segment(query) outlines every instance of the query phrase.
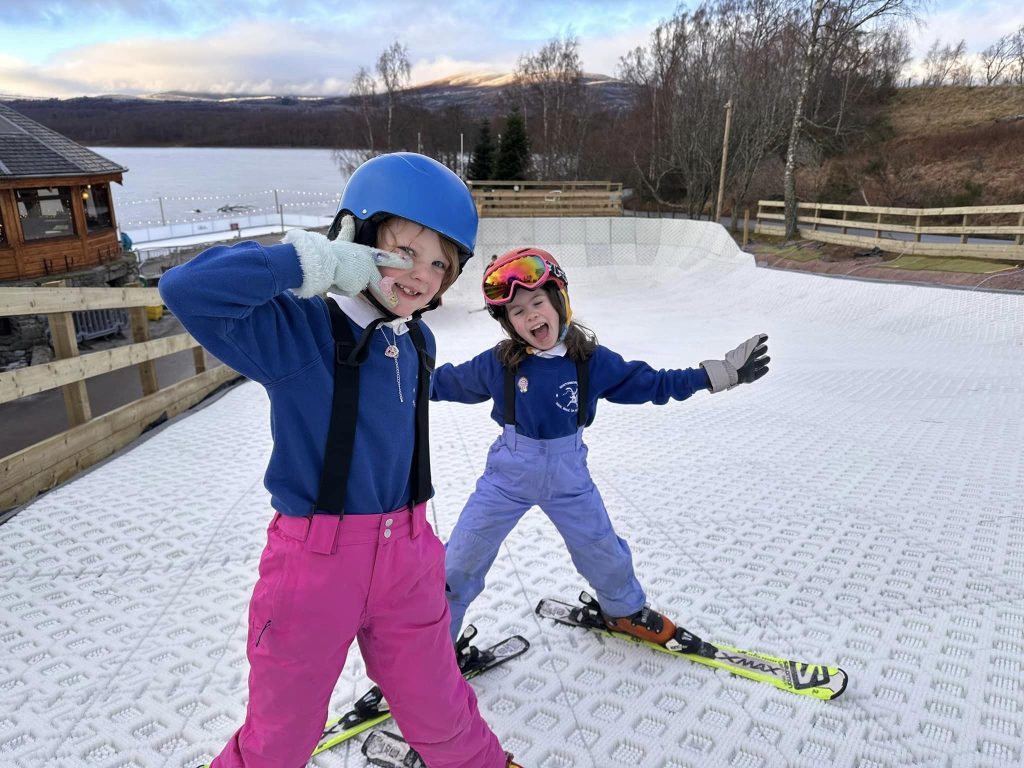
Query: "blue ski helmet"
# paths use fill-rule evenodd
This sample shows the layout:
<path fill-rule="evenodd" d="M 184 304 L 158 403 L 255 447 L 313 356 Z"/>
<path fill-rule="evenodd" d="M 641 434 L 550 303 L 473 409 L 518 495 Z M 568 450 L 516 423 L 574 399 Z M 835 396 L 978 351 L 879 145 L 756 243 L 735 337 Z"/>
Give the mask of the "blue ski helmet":
<path fill-rule="evenodd" d="M 361 164 L 351 176 L 344 190 L 337 215 L 328 237 L 335 238 L 343 215 L 350 214 L 357 220 L 357 242 L 375 245 L 376 224 L 388 216 L 397 216 L 429 228 L 455 243 L 459 252 L 459 273 L 473 254 L 478 224 L 478 215 L 470 192 L 465 183 L 447 167 L 427 156 L 410 152 L 399 152 L 377 156 Z"/>

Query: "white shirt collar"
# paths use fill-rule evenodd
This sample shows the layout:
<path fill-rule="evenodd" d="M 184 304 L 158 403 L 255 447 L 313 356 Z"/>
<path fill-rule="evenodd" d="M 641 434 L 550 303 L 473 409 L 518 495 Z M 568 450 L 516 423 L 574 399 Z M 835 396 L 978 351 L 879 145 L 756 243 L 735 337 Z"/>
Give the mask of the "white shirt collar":
<path fill-rule="evenodd" d="M 534 352 L 535 356 L 540 357 L 547 358 L 564 357 L 567 353 L 567 349 L 565 344 L 560 342 L 549 350 L 538 350 Z"/>
<path fill-rule="evenodd" d="M 354 297 L 329 292 L 327 295 L 329 300 L 333 300 L 345 313 L 348 317 L 360 327 L 364 328 L 376 319 L 384 316 L 382 312 L 371 304 L 368 300 L 361 295 Z M 409 316 L 387 321 L 381 324 L 388 326 L 395 335 L 402 335 L 408 331 L 407 322 L 412 318 Z"/>

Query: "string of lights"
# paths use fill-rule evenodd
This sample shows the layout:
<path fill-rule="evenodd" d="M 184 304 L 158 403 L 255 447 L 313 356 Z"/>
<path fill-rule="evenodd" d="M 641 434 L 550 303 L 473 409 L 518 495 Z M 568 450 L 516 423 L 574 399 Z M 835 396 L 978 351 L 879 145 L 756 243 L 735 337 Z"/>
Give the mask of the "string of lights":
<path fill-rule="evenodd" d="M 122 228 L 128 228 L 140 226 L 161 226 L 188 223 L 197 223 L 221 220 L 243 219 L 250 216 L 272 214 L 277 213 L 277 208 L 271 206 L 267 207 L 252 208 L 239 212 L 212 212 L 208 214 L 160 219 L 128 219 L 120 221 Z M 304 209 L 309 210 L 307 206 L 297 203 L 280 205 L 281 209 Z M 333 211 L 329 213 L 316 213 L 327 218 L 333 217 Z"/>
<path fill-rule="evenodd" d="M 118 198 L 118 207 L 125 206 L 174 202 L 197 202 L 239 199 L 278 194 L 279 196 L 286 194 L 292 196 L 327 198 L 340 201 L 340 194 L 332 192 L 319 192 L 295 190 L 275 190 L 271 189 L 254 192 L 242 192 L 230 194 L 209 195 L 163 196 L 134 200 L 130 198 Z"/>

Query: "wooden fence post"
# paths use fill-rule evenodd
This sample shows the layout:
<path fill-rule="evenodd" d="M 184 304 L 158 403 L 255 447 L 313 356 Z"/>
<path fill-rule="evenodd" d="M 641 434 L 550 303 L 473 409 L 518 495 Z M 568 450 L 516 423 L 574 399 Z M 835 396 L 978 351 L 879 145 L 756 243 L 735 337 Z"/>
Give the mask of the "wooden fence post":
<path fill-rule="evenodd" d="M 1024 244 L 1024 234 L 1018 234 L 1016 238 L 1016 244 L 1020 245 Z M 1021 213 L 1018 220 L 1018 227 L 1024 227 L 1024 213 Z"/>
<path fill-rule="evenodd" d="M 200 346 L 193 348 L 193 357 L 195 372 L 197 374 L 203 373 L 207 370 L 205 356 L 203 347 Z"/>
<path fill-rule="evenodd" d="M 48 314 L 51 339 L 56 359 L 65 359 L 79 356 L 79 351 L 72 312 Z M 85 379 L 61 386 L 70 428 L 91 421 L 92 415 Z M 47 282 L 43 286 L 59 288 L 66 286 L 65 280 Z"/>
<path fill-rule="evenodd" d="M 915 220 L 915 242 L 921 242 L 921 234 L 920 230 L 921 224 L 921 215 L 916 215 Z"/>
<path fill-rule="evenodd" d="M 968 239 L 966 229 L 968 225 L 968 214 L 964 214 L 962 220 L 962 225 L 965 231 L 961 234 L 960 239 L 961 244 L 966 244 Z"/>
<path fill-rule="evenodd" d="M 742 248 L 746 248 L 749 241 L 749 225 L 750 211 L 748 207 L 744 212 L 744 220 L 743 229 Z"/>
<path fill-rule="evenodd" d="M 844 209 L 842 218 L 843 224 L 841 228 L 841 232 L 843 235 L 847 235 L 848 226 L 847 228 L 846 223 L 849 217 L 849 211 Z"/>
<path fill-rule="evenodd" d="M 147 307 L 141 306 L 128 308 L 132 332 L 132 338 L 135 343 L 141 343 L 149 340 Z M 155 363 L 150 360 L 138 364 L 141 385 L 143 394 L 148 395 L 153 394 L 159 390 L 156 372 Z M 137 287 L 139 283 L 131 283 L 131 287 Z"/>

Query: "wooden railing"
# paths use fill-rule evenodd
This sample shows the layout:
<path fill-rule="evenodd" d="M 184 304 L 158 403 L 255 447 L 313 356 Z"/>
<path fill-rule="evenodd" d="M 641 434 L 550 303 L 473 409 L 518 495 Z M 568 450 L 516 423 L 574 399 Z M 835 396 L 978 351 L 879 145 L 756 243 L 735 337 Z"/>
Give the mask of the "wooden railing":
<path fill-rule="evenodd" d="M 622 215 L 622 183 L 599 181 L 577 181 L 553 182 L 531 181 L 469 181 L 469 185 L 480 217 L 618 216 Z"/>
<path fill-rule="evenodd" d="M 817 203 L 799 203 L 798 222 L 800 238 L 855 247 L 876 247 L 887 252 L 930 257 L 960 257 L 1012 263 L 1024 263 L 1024 205 L 935 208 L 898 208 Z M 758 208 L 755 232 L 759 234 L 783 234 L 784 202 L 760 200 Z M 930 240 L 927 236 L 942 236 Z"/>
<path fill-rule="evenodd" d="M 24 315 L 47 315 L 56 359 L 52 362 L 0 373 L 0 404 L 59 387 L 63 392 L 70 429 L 0 459 L 0 513 L 28 501 L 129 444 L 155 422 L 172 417 L 194 405 L 219 386 L 240 376 L 223 364 L 207 371 L 202 348 L 187 332 L 150 341 L 146 307 L 162 304 L 156 288 L 75 288 L 55 286 L 0 288 L 0 317 Z M 73 318 L 74 311 L 128 308 L 134 343 L 80 356 Z M 93 419 L 85 382 L 87 378 L 136 365 L 140 374 L 143 397 Z M 158 385 L 154 359 L 192 348 L 196 375 L 162 389 Z"/>

